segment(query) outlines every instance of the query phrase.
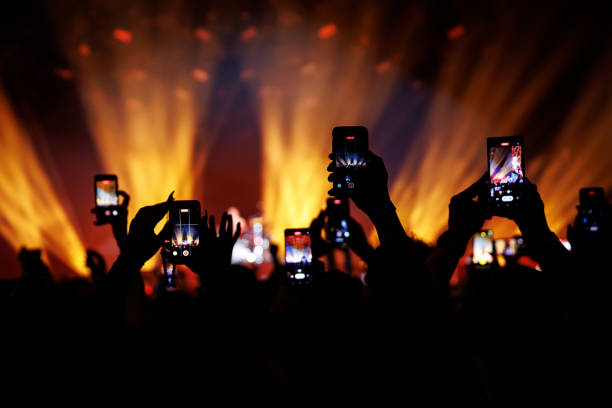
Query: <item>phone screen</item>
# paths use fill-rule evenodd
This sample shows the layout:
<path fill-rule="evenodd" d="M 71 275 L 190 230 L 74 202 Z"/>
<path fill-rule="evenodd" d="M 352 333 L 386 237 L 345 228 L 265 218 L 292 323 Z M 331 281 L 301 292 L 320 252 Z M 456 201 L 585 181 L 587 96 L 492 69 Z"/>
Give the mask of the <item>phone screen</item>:
<path fill-rule="evenodd" d="M 359 170 L 366 166 L 366 154 L 368 150 L 368 137 L 367 128 L 360 126 L 335 127 L 332 132 L 332 151 L 335 155 L 335 171 L 334 186 L 336 190 L 342 194 L 349 194 L 357 187 Z"/>
<path fill-rule="evenodd" d="M 516 186 L 524 183 L 524 161 L 522 137 L 502 137 L 500 138 L 491 138 L 487 139 L 488 149 L 488 163 L 491 187 L 490 194 L 491 200 L 499 207 L 508 207 L 514 205 L 520 198 L 520 188 Z"/>
<path fill-rule="evenodd" d="M 580 190 L 580 204 L 578 207 L 578 216 L 576 226 L 584 231 L 591 232 L 597 232 L 602 229 L 605 217 L 606 208 L 608 204 L 604 193 L 604 189 L 600 187 L 591 187 L 589 188 L 584 188 Z"/>
<path fill-rule="evenodd" d="M 310 279 L 310 268 L 312 264 L 312 254 L 310 234 L 308 229 L 287 229 L 285 232 L 285 262 L 289 278 L 297 280 L 306 280 Z"/>
<path fill-rule="evenodd" d="M 347 220 L 349 216 L 349 208 L 347 199 L 335 198 L 329 198 L 327 201 L 327 208 L 326 210 L 328 218 L 327 223 L 327 239 L 335 243 L 343 243 L 350 235 L 348 228 L 348 224 Z"/>
<path fill-rule="evenodd" d="M 117 179 L 115 178 L 113 179 L 99 179 L 95 180 L 95 190 L 96 206 L 101 207 L 118 206 L 117 185 Z"/>
<path fill-rule="evenodd" d="M 169 217 L 171 222 L 174 226 L 171 241 L 171 255 L 176 263 L 177 258 L 191 257 L 193 248 L 199 246 L 200 221 L 201 223 L 199 202 L 195 201 L 175 201 L 170 211 Z"/>
<path fill-rule="evenodd" d="M 484 266 L 488 266 L 494 263 L 494 243 L 491 229 L 487 231 L 482 231 L 474 235 L 473 240 L 473 250 L 472 263 L 475 265 Z"/>

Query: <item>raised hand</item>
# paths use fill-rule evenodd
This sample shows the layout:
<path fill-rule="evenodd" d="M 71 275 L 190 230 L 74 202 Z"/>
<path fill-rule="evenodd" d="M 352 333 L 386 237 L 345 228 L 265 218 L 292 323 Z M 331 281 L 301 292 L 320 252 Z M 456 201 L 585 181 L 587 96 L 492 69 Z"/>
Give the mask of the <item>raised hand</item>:
<path fill-rule="evenodd" d="M 158 251 L 165 239 L 169 238 L 172 231 L 172 225 L 167 221 L 160 233 L 156 234 L 154 230 L 155 226 L 160 222 L 167 213 L 173 200 L 173 193 L 171 193 L 166 202 L 141 208 L 131 222 L 124 249 L 122 252 L 132 262 L 140 267 Z"/>
<path fill-rule="evenodd" d="M 351 197 L 358 208 L 365 212 L 371 219 L 376 216 L 387 207 L 395 209 L 391 202 L 388 190 L 388 175 L 383 160 L 369 151 L 366 154 L 366 166 L 360 170 L 359 177 L 356 181 L 358 187 Z M 333 172 L 328 177 L 328 181 L 333 181 L 334 177 L 335 163 L 335 156 L 333 153 L 328 156 L 332 161 L 326 170 Z M 333 196 L 337 196 L 338 192 L 334 186 L 328 193 Z"/>
<path fill-rule="evenodd" d="M 486 209 L 486 203 L 483 203 L 479 196 L 486 188 L 488 179 L 488 172 L 485 172 L 478 180 L 466 189 L 451 198 L 449 206 L 449 210 L 448 233 L 455 238 L 467 243 L 472 235 L 480 230 L 488 216 Z M 475 197 L 479 197 L 479 201 L 474 201 Z"/>
<path fill-rule="evenodd" d="M 224 271 L 230 266 L 233 247 L 240 235 L 241 231 L 241 224 L 238 223 L 234 232 L 233 217 L 227 213 L 223 213 L 219 227 L 219 235 L 217 233 L 214 216 L 209 217 L 206 210 L 200 225 L 200 243 L 196 251 L 194 248 L 193 259 L 186 264 L 190 269 L 202 277 L 209 271 L 214 275 L 217 272 Z"/>

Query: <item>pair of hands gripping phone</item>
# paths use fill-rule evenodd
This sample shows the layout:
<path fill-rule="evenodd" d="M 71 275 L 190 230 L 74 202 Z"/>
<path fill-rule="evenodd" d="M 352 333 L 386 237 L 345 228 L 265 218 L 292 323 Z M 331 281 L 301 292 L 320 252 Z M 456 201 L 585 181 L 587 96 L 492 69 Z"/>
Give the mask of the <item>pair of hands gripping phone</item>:
<path fill-rule="evenodd" d="M 173 204 L 173 194 L 170 194 L 166 202 L 144 207 L 140 209 L 132 221 L 116 264 L 123 269 L 127 268 L 139 272 L 145 262 L 155 255 L 165 241 L 170 239 L 174 227 L 170 222 L 166 223 L 158 234 L 155 233 L 155 227 L 166 215 Z M 234 232 L 232 216 L 224 212 L 219 225 L 219 233 L 217 233 L 214 216 L 209 216 L 207 211 L 200 221 L 200 246 L 193 248 L 193 255 L 186 265 L 201 277 L 212 278 L 218 277 L 213 273 L 208 275 L 208 271 L 219 271 L 230 266 L 233 247 L 240 234 L 241 226 L 239 222 Z"/>
<path fill-rule="evenodd" d="M 436 251 L 430 257 L 427 262 L 429 268 L 436 276 L 437 282 L 448 282 L 471 237 L 481 229 L 485 221 L 493 216 L 499 216 L 507 218 L 515 222 L 519 228 L 532 255 L 542 265 L 545 270 L 547 265 L 552 269 L 564 269 L 571 261 L 569 252 L 565 249 L 554 233 L 549 228 L 544 211 L 544 205 L 535 185 L 525 178 L 522 188 L 523 200 L 513 208 L 494 210 L 487 200 L 487 195 L 490 187 L 489 180 L 489 173 L 485 172 L 479 179 L 466 189 L 450 199 L 449 210 L 448 230 L 442 234 L 438 240 Z"/>

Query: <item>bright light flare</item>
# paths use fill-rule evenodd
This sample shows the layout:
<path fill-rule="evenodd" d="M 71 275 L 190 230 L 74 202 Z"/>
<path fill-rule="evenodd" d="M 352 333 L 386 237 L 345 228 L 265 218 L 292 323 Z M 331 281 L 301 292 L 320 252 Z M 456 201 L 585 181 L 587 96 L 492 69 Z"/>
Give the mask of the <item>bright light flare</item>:
<path fill-rule="evenodd" d="M 103 172 L 118 174 L 119 186 L 131 195 L 130 215 L 132 218 L 140 207 L 164 201 L 173 190 L 177 199 L 194 199 L 196 183 L 201 180 L 212 137 L 196 129 L 202 113 L 206 111 L 211 87 L 208 82 L 213 78 L 217 52 L 212 28 L 195 28 L 195 36 L 184 35 L 185 28 L 179 25 L 180 20 L 169 12 L 153 27 L 143 20 L 137 20 L 128 25 L 130 29 L 114 29 L 114 39 L 129 46 L 110 43 L 104 50 L 87 58 L 79 58 L 66 47 L 73 63 L 76 82 L 83 101 L 88 124 L 104 168 Z M 151 270 L 158 257 L 154 257 L 144 268 Z M 138 42 L 131 43 L 137 36 Z"/>
<path fill-rule="evenodd" d="M 54 190 L 45 170 L 39 160 L 30 138 L 23 128 L 9 104 L 4 92 L 0 89 L 0 149 L 2 153 L 0 164 L 0 232 L 17 253 L 22 246 L 32 249 L 40 248 L 51 253 L 81 276 L 87 276 L 89 272 L 85 265 L 86 251 L 78 234 Z"/>

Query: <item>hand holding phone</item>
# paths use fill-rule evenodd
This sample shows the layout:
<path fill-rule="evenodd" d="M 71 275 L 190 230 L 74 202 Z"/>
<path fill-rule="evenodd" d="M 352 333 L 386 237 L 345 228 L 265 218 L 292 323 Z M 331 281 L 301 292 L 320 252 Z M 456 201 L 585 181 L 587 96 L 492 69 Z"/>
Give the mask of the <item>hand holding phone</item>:
<path fill-rule="evenodd" d="M 325 227 L 327 239 L 333 245 L 337 246 L 345 243 L 350 236 L 348 221 L 350 217 L 348 200 L 341 198 L 327 198 L 327 207 L 325 212 L 327 216 L 327 222 Z"/>
<path fill-rule="evenodd" d="M 299 229 L 286 229 L 284 234 L 285 236 L 285 264 L 286 274 L 288 281 L 291 285 L 307 285 L 311 283 L 312 279 L 312 252 L 310 236 L 310 232 L 308 228 L 301 228 Z"/>
<path fill-rule="evenodd" d="M 332 129 L 332 153 L 334 156 L 333 188 L 337 197 L 349 197 L 361 188 L 361 184 L 360 177 L 363 170 L 367 165 L 366 154 L 368 150 L 368 133 L 366 128 L 362 126 L 343 126 Z"/>
<path fill-rule="evenodd" d="M 500 210 L 514 208 L 519 204 L 522 197 L 523 186 L 525 177 L 524 168 L 523 139 L 519 136 L 512 136 L 510 137 L 496 137 L 487 139 L 488 164 L 490 180 L 490 189 L 489 200 L 493 208 L 493 212 L 496 213 Z"/>
<path fill-rule="evenodd" d="M 164 255 L 171 264 L 184 264 L 193 256 L 194 248 L 198 248 L 200 241 L 200 225 L 201 221 L 200 212 L 200 202 L 195 200 L 174 201 L 169 210 L 169 223 L 172 229 L 172 234 L 164 243 L 165 254 Z"/>
<path fill-rule="evenodd" d="M 116 175 L 104 174 L 99 174 L 94 177 L 94 191 L 95 207 L 90 211 L 96 214 L 96 218 L 95 225 L 102 225 L 110 222 L 119 215 L 118 181 Z"/>

